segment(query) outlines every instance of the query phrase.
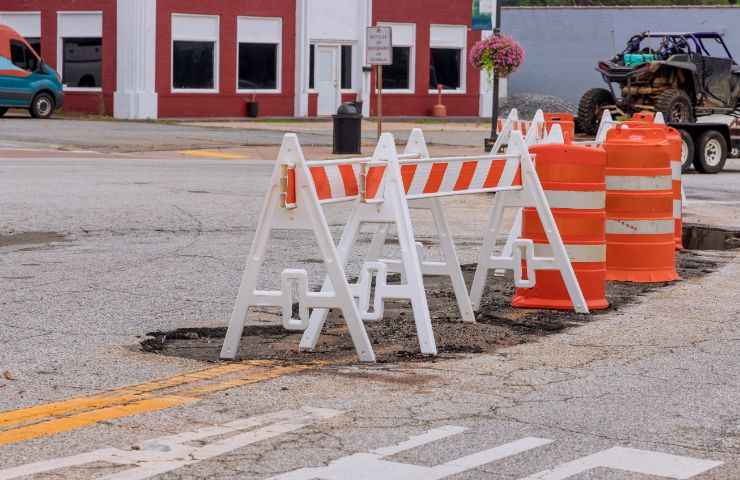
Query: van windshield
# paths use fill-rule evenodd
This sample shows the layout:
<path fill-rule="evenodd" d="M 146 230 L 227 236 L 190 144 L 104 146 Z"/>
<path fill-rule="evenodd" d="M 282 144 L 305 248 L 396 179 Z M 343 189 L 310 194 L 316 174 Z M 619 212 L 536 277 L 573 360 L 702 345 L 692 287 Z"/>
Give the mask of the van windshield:
<path fill-rule="evenodd" d="M 30 72 L 33 72 L 37 70 L 39 66 L 39 59 L 31 49 L 22 42 L 15 40 L 11 40 L 10 44 L 11 56 L 11 60 L 13 64 L 20 68 Z"/>

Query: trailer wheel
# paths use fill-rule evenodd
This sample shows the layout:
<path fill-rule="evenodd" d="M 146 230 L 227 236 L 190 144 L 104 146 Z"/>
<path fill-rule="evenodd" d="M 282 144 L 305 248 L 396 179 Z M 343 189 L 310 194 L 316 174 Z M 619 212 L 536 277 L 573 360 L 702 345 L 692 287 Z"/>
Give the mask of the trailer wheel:
<path fill-rule="evenodd" d="M 696 151 L 694 157 L 694 166 L 699 172 L 711 174 L 718 173 L 723 169 L 727 159 L 728 151 L 727 143 L 723 135 L 716 131 L 710 130 L 705 132 L 700 136 L 696 146 Z"/>
<path fill-rule="evenodd" d="M 691 168 L 693 164 L 695 152 L 695 147 L 693 139 L 689 133 L 683 130 L 679 130 L 682 140 L 681 159 L 682 165 L 681 169 L 682 173 L 688 172 Z"/>

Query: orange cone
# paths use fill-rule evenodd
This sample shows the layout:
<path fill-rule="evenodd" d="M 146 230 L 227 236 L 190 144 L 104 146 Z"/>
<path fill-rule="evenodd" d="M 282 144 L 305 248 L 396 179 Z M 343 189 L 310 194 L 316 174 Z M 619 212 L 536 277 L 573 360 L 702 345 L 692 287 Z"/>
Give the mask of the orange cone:
<path fill-rule="evenodd" d="M 605 295 L 606 267 L 605 208 L 606 187 L 605 182 L 606 152 L 602 149 L 575 145 L 550 144 L 534 146 L 530 150 L 536 157 L 536 168 L 551 207 L 554 217 L 588 306 L 592 311 L 609 307 Z M 537 283 L 533 289 L 518 289 L 512 303 L 514 307 L 531 308 L 574 309 L 559 271 L 537 271 Z M 525 208 L 523 214 L 522 237 L 532 239 L 535 244 L 535 256 L 552 256 L 542 225 L 534 208 Z"/>

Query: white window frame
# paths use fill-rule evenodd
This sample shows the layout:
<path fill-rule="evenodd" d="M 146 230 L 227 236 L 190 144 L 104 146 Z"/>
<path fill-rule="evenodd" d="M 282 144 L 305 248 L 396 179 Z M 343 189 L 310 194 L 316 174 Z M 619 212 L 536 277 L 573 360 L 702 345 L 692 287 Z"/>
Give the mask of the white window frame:
<path fill-rule="evenodd" d="M 7 23 L 3 17 L 8 16 L 33 16 L 38 17 L 38 35 L 33 35 L 29 34 L 21 29 L 10 25 L 14 29 L 25 38 L 28 37 L 34 38 L 32 37 L 42 38 L 41 17 L 41 11 L 0 11 L 0 23 Z"/>
<path fill-rule="evenodd" d="M 429 56 L 430 67 L 432 62 L 431 51 L 433 48 L 448 49 L 458 49 L 461 51 L 460 62 L 460 87 L 457 89 L 443 89 L 442 94 L 463 95 L 467 93 L 467 52 L 468 28 L 466 25 L 444 24 L 431 24 L 430 29 Z M 440 43 L 436 44 L 432 42 L 431 32 L 434 27 L 449 27 L 460 29 L 465 31 L 465 39 L 463 45 L 449 44 Z M 435 89 L 429 89 L 428 94 L 436 94 L 439 92 Z"/>
<path fill-rule="evenodd" d="M 171 62 L 170 67 L 170 92 L 173 94 L 216 94 L 220 93 L 220 40 L 221 28 L 219 15 L 194 14 L 172 13 L 170 20 L 171 32 L 170 50 L 171 54 L 170 58 Z M 209 41 L 214 43 L 214 88 L 210 89 L 199 89 L 189 88 L 179 89 L 174 87 L 174 45 L 175 41 L 188 41 L 207 42 Z M 215 39 L 205 39 L 201 37 L 175 36 L 173 26 L 175 17 L 215 18 L 217 23 L 217 34 Z"/>
<path fill-rule="evenodd" d="M 358 57 L 359 51 L 358 43 L 354 41 L 323 41 L 309 42 L 309 50 L 307 54 L 307 59 L 309 63 L 308 69 L 309 71 L 309 81 L 310 79 L 310 46 L 313 45 L 315 50 L 321 47 L 335 47 L 337 50 L 337 80 L 340 86 L 340 94 L 352 94 L 357 93 L 356 83 L 358 79 L 356 77 L 356 67 L 358 63 Z M 341 75 L 342 71 L 341 54 L 341 46 L 352 46 L 352 58 L 353 62 L 352 67 L 352 79 L 351 77 L 352 88 L 346 89 L 341 87 Z M 319 91 L 315 88 L 309 88 L 307 93 L 315 94 Z"/>
<path fill-rule="evenodd" d="M 64 70 L 64 60 L 63 51 L 64 47 L 63 40 L 65 38 L 62 31 L 62 18 L 66 16 L 81 15 L 88 15 L 95 14 L 100 16 L 101 24 L 101 32 L 99 37 L 94 37 L 87 35 L 83 35 L 69 38 L 100 38 L 102 47 L 104 40 L 103 24 L 104 22 L 103 11 L 57 11 L 57 36 L 56 40 L 57 46 L 57 71 L 62 78 L 63 87 L 63 91 L 68 92 L 102 92 L 102 85 L 104 74 L 104 63 L 105 57 L 101 52 L 101 87 L 70 87 L 64 84 L 63 74 Z"/>
<path fill-rule="evenodd" d="M 383 88 L 383 93 L 396 94 L 414 94 L 416 85 L 415 83 L 416 79 L 416 23 L 379 22 L 378 26 L 390 26 L 391 28 L 395 26 L 402 27 L 412 27 L 412 38 L 410 43 L 406 42 L 399 42 L 396 35 L 392 35 L 392 47 L 410 47 L 409 72 L 409 89 L 393 89 Z M 376 95 L 378 92 L 377 87 L 375 89 Z"/>
<path fill-rule="evenodd" d="M 283 50 L 283 19 L 279 17 L 237 16 L 237 32 L 236 55 L 237 64 L 236 69 L 236 92 L 239 94 L 278 94 L 282 93 Z M 277 45 L 276 58 L 276 84 L 277 88 L 273 89 L 239 89 L 239 83 L 240 58 L 239 51 L 240 43 L 252 43 L 274 45 L 274 42 L 268 42 L 254 41 L 244 42 L 240 41 L 238 27 L 240 19 L 269 20 L 280 22 L 280 36 Z"/>

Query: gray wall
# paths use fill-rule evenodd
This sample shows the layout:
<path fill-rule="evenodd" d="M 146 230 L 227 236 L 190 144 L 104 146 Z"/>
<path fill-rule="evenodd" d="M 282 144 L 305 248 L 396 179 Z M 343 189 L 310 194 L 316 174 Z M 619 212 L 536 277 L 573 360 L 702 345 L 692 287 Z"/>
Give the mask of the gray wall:
<path fill-rule="evenodd" d="M 609 8 L 592 7 L 578 8 L 505 8 L 502 15 L 502 30 L 517 39 L 526 50 L 526 59 L 522 68 L 510 77 L 509 94 L 526 93 L 540 93 L 558 96 L 576 103 L 583 92 L 589 88 L 605 84 L 594 68 L 598 60 L 611 58 L 615 53 L 622 50 L 631 35 L 647 30 L 658 31 L 718 31 L 725 34 L 725 39 L 736 60 L 740 63 L 740 8 L 724 7 L 690 7 L 647 8 L 635 7 Z"/>

